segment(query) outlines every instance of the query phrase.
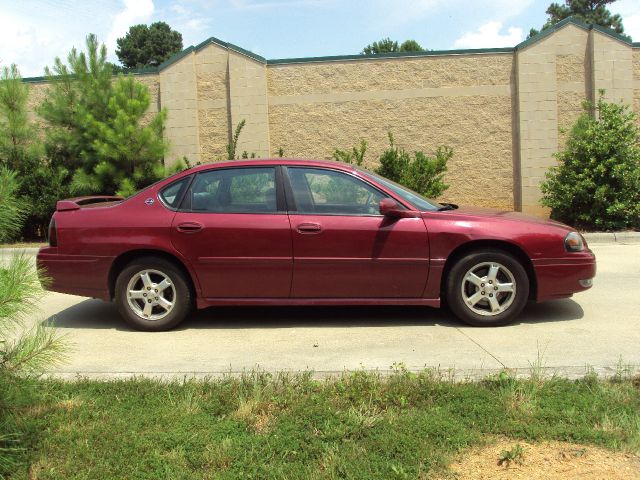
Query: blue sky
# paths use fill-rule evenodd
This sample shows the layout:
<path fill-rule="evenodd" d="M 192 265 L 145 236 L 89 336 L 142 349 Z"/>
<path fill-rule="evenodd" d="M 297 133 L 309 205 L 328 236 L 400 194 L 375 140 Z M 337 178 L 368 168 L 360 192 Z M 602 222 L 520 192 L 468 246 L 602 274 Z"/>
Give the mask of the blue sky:
<path fill-rule="evenodd" d="M 107 45 L 111 59 L 115 61 L 116 39 L 124 35 L 131 25 L 163 20 L 182 33 L 185 47 L 198 43 L 211 36 L 233 43 L 270 59 L 359 53 L 366 44 L 387 36 L 399 41 L 411 38 L 430 49 L 477 48 L 514 46 L 525 38 L 530 27 L 540 27 L 545 21 L 545 11 L 551 0 L 0 0 L 0 65 L 17 64 L 24 76 L 42 76 L 45 65 L 51 65 L 55 56 L 65 57 L 72 46 L 82 47 L 86 33 L 94 33 Z M 626 32 L 640 42 L 640 0 L 619 0 L 611 6 L 611 10 L 622 14 Z"/>

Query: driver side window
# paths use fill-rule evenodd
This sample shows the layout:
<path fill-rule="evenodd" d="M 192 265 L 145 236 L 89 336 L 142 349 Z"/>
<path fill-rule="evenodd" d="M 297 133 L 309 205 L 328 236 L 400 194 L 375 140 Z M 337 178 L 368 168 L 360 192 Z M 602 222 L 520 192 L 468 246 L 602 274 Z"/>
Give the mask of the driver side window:
<path fill-rule="evenodd" d="M 298 213 L 305 213 L 333 215 L 379 215 L 379 203 L 386 195 L 364 182 L 350 175 L 340 172 L 317 168 L 289 167 L 288 170 L 295 203 Z"/>

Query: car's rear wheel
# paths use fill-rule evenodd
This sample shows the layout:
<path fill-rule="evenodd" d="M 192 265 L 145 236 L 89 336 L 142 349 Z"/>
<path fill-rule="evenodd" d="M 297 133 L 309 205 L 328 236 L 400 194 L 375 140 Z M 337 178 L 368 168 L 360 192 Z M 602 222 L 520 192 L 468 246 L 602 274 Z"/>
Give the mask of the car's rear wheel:
<path fill-rule="evenodd" d="M 164 331 L 173 328 L 185 319 L 192 309 L 193 297 L 187 280 L 181 270 L 169 261 L 154 257 L 144 257 L 133 261 L 122 270 L 117 279 L 115 289 L 115 299 L 119 312 L 129 325 L 139 330 L 152 331 Z"/>
<path fill-rule="evenodd" d="M 520 262 L 510 254 L 497 250 L 484 250 L 468 254 L 457 261 L 452 268 L 447 278 L 446 289 L 447 300 L 450 308 L 459 319 L 473 326 L 498 326 L 507 324 L 513 321 L 526 305 L 529 293 L 529 281 L 526 271 Z"/>

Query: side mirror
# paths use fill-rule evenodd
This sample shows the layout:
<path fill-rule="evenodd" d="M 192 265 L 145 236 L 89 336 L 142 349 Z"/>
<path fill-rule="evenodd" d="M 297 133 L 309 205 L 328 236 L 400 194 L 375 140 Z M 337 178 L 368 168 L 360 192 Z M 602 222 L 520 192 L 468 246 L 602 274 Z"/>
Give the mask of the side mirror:
<path fill-rule="evenodd" d="M 394 199 L 390 198 L 385 198 L 380 201 L 379 210 L 380 214 L 388 217 L 395 218 L 414 218 L 420 216 L 419 212 L 411 210 L 407 210 L 399 204 Z"/>

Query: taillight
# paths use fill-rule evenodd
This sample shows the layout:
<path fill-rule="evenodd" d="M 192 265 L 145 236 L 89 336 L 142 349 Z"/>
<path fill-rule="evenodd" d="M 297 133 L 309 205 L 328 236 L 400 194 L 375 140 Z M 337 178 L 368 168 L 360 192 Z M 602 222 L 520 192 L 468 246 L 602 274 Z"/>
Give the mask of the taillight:
<path fill-rule="evenodd" d="M 52 247 L 57 247 L 58 242 L 57 241 L 57 232 L 55 218 L 54 220 L 53 216 L 50 222 L 48 231 L 49 241 L 49 245 Z"/>

